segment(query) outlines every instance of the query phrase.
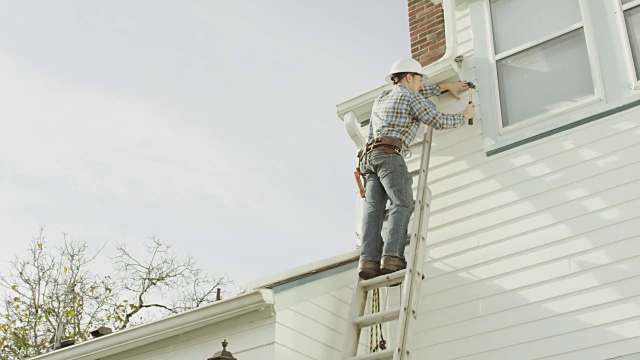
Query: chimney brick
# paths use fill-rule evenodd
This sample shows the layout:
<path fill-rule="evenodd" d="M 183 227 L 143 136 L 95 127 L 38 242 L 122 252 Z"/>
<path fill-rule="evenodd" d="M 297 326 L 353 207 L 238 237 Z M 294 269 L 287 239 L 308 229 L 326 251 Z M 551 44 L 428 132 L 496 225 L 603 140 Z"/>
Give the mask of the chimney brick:
<path fill-rule="evenodd" d="M 426 66 L 436 61 L 442 57 L 446 50 L 443 9 L 441 4 L 436 5 L 429 0 L 408 0 L 408 10 L 409 24 L 412 58 L 420 62 L 422 66 Z"/>

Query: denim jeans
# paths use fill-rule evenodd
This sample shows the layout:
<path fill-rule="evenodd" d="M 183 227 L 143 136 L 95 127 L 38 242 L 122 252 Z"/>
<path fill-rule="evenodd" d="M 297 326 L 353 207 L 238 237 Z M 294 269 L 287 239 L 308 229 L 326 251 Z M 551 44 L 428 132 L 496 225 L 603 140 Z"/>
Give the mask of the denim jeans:
<path fill-rule="evenodd" d="M 365 196 L 365 204 L 362 227 L 362 243 L 360 261 L 369 260 L 380 261 L 381 256 L 390 255 L 403 258 L 409 220 L 414 208 L 412 181 L 403 157 L 396 153 L 387 154 L 381 150 L 372 150 L 364 159 L 360 166 L 364 178 Z M 381 233 L 384 219 L 387 200 L 390 200 L 387 236 L 384 241 Z"/>

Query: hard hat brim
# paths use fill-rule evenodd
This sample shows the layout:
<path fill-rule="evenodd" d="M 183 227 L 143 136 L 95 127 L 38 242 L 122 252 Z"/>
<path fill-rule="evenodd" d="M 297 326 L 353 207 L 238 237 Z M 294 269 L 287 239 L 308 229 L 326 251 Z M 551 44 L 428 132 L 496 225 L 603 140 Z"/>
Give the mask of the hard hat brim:
<path fill-rule="evenodd" d="M 424 71 L 419 71 L 421 72 L 415 72 L 421 74 L 423 77 L 423 84 L 427 84 L 427 81 L 429 77 Z M 391 79 L 391 76 L 394 74 L 389 74 L 385 77 L 385 81 L 390 84 L 392 84 L 393 83 Z"/>

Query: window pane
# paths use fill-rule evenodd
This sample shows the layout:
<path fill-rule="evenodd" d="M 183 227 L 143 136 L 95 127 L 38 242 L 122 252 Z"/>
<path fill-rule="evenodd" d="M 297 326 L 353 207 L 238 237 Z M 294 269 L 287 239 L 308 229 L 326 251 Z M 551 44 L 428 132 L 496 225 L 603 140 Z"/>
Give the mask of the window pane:
<path fill-rule="evenodd" d="M 633 1 L 635 0 L 622 0 L 622 3 L 623 5 Z"/>
<path fill-rule="evenodd" d="M 497 65 L 503 126 L 508 126 L 554 109 L 566 106 L 595 94 L 588 57 L 583 29 L 579 29 L 539 45 L 535 47 L 498 61 Z"/>
<path fill-rule="evenodd" d="M 634 7 L 624 12 L 626 25 L 633 58 L 636 72 L 636 76 L 640 76 L 640 57 L 640 7 Z"/>
<path fill-rule="evenodd" d="M 534 40 L 581 21 L 581 17 L 579 5 L 579 0 L 491 0 L 491 13 L 496 51 L 497 54 Z"/>

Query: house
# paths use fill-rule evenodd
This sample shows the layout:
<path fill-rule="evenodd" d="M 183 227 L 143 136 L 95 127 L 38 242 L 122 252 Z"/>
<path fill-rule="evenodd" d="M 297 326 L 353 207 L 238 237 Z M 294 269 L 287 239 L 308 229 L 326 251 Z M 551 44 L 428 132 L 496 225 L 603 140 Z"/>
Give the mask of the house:
<path fill-rule="evenodd" d="M 419 311 L 412 339 L 412 359 L 518 360 L 523 359 L 573 360 L 640 359 L 640 84 L 640 0 L 408 0 L 413 57 L 423 64 L 433 83 L 463 79 L 477 83 L 475 125 L 434 133 L 429 181 L 432 196 L 430 228 Z M 229 349 L 238 360 L 339 359 L 355 281 L 358 250 L 248 284 L 247 292 L 228 300 L 41 356 L 42 360 L 66 359 L 101 360 L 132 359 L 208 359 L 226 338 Z M 338 113 L 355 145 L 362 146 L 373 101 L 388 84 L 338 104 Z M 443 94 L 438 105 L 443 112 L 461 112 L 466 103 Z M 380 292 L 383 306 L 399 303 L 398 287 Z M 411 172 L 418 168 L 420 141 L 412 145 L 412 156 L 407 161 Z M 379 334 L 364 332 L 360 347 L 365 352 L 371 340 L 380 341 Z M 382 335 L 392 344 L 395 330 L 393 322 L 382 327 Z"/>

